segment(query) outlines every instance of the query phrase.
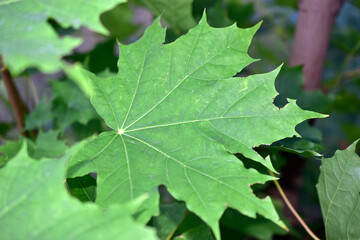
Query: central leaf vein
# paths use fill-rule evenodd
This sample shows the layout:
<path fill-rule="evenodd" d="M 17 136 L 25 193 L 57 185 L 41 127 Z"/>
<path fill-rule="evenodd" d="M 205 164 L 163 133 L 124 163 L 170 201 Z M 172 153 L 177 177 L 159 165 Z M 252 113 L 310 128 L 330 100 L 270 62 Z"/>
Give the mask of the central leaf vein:
<path fill-rule="evenodd" d="M 131 175 L 131 171 L 129 158 L 127 148 L 124 140 L 122 134 L 121 136 L 120 134 L 121 138 L 124 148 L 125 155 L 126 159 L 128 175 L 129 182 L 130 192 L 131 199 L 133 199 L 134 195 L 133 197 L 133 187 Z"/>

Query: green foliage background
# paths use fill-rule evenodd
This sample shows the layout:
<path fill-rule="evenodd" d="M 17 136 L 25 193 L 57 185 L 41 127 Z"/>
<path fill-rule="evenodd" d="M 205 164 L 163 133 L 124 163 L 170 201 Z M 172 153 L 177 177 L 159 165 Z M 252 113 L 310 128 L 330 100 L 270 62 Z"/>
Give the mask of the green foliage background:
<path fill-rule="evenodd" d="M 337 149 L 343 149 L 360 137 L 359 107 L 360 103 L 360 52 L 359 5 L 357 1 L 346 2 L 335 24 L 323 77 L 323 87 L 327 91 L 305 92 L 301 88 L 304 80 L 300 67 L 287 67 L 296 21 L 297 1 L 243 1 L 221 0 L 167 1 L 156 0 L 146 1 L 97 1 L 89 5 L 79 1 L 4 1 L 0 2 L 0 52 L 31 111 L 26 117 L 26 130 L 39 130 L 36 140 L 19 137 L 13 120 L 2 116 L 9 114 L 10 105 L 2 81 L 0 87 L 2 121 L 1 128 L 0 185 L 4 191 L 0 198 L 0 230 L 8 240 L 16 235 L 25 238 L 47 239 L 49 234 L 60 239 L 76 236 L 80 239 L 105 238 L 132 239 L 216 239 L 241 239 L 251 237 L 257 239 L 274 239 L 279 235 L 302 240 L 306 234 L 299 225 L 293 224 L 282 213 L 285 207 L 272 193 L 270 182 L 260 185 L 270 179 L 267 168 L 280 173 L 280 183 L 286 187 L 287 172 L 295 162 L 304 162 L 302 187 L 296 194 L 299 200 L 298 210 L 312 229 L 322 238 L 358 239 L 360 211 L 359 207 L 360 165 L 355 143 L 347 149 L 332 156 Z M 174 180 L 169 181 L 153 170 L 155 162 L 148 165 L 138 162 L 137 158 L 149 159 L 149 150 L 144 146 L 129 150 L 130 160 L 139 165 L 133 170 L 141 173 L 135 185 L 136 196 L 127 197 L 124 190 L 116 189 L 114 184 L 103 184 L 102 179 L 119 165 L 108 163 L 109 157 L 120 161 L 124 152 L 120 150 L 125 143 L 147 141 L 167 147 L 166 157 L 177 151 L 177 157 L 183 159 L 200 153 L 195 148 L 206 143 L 189 128 L 165 129 L 161 132 L 143 131 L 137 135 L 121 136 L 122 140 L 103 151 L 98 151 L 111 143 L 107 139 L 118 135 L 118 122 L 111 118 L 111 108 L 121 109 L 129 100 L 116 101 L 119 95 L 135 100 L 135 95 L 122 90 L 118 81 L 124 81 L 127 88 L 136 82 L 128 68 L 132 67 L 148 75 L 166 79 L 166 73 L 178 74 L 181 70 L 166 71 L 156 66 L 167 67 L 170 61 L 165 49 L 178 49 L 175 55 L 180 59 L 176 66 L 185 66 L 186 47 L 197 49 L 200 54 L 187 62 L 187 68 L 195 68 L 218 43 L 232 37 L 236 27 L 251 28 L 240 51 L 246 51 L 257 24 L 262 20 L 262 25 L 252 40 L 249 50 L 249 56 L 263 60 L 254 63 L 246 54 L 231 53 L 214 63 L 223 65 L 218 68 L 207 66 L 197 78 L 228 79 L 228 86 L 219 84 L 205 90 L 205 85 L 199 85 L 197 93 L 203 97 L 218 89 L 223 99 L 213 103 L 212 114 L 217 113 L 217 107 L 228 108 L 227 96 L 237 96 L 234 91 L 243 84 L 253 84 L 255 99 L 246 101 L 235 108 L 250 107 L 246 112 L 274 109 L 274 114 L 287 112 L 291 115 L 275 121 L 269 120 L 270 112 L 265 112 L 267 118 L 251 127 L 252 122 L 218 122 L 218 128 L 231 135 L 231 139 L 200 124 L 193 127 L 217 143 L 206 147 L 204 152 L 229 157 L 235 163 L 220 165 L 214 161 L 191 167 L 214 178 L 232 170 L 234 174 L 245 173 L 249 182 L 239 181 L 236 185 L 238 191 L 253 199 L 244 203 L 264 202 L 256 207 L 240 207 L 241 197 L 231 192 L 222 199 L 211 181 L 199 180 L 195 173 L 191 181 L 181 182 L 188 176 L 179 174 L 183 169 L 174 167 Z M 174 101 L 169 101 L 166 108 L 152 116 L 141 127 L 180 122 L 175 109 L 199 110 L 185 103 L 192 101 L 191 96 L 182 93 L 183 103 L 173 107 Z M 120 118 L 130 112 L 129 119 L 141 116 L 143 110 L 166 91 L 159 86 L 153 89 L 143 86 L 141 102 L 114 114 Z M 153 53 L 149 71 L 139 65 L 145 51 Z M 212 41 L 206 34 L 215 31 L 201 20 L 205 9 L 209 26 L 220 28 Z M 303 109 L 330 115 L 328 117 L 298 124 L 303 120 L 322 116 L 300 110 L 296 105 Z M 157 23 L 144 32 L 161 13 L 161 24 L 167 26 L 166 33 Z M 153 47 L 143 47 L 151 31 L 159 36 L 157 42 L 153 39 L 147 40 Z M 198 31 L 203 37 L 198 47 L 190 36 Z M 181 151 L 175 148 L 192 142 L 193 147 Z M 268 79 L 267 84 L 259 88 L 256 82 Z M 209 199 L 202 210 L 201 196 Z M 19 230 L 16 226 L 20 220 L 27 222 Z M 284 222 L 290 228 L 288 233 L 282 227 Z M 246 63 L 236 64 L 235 59 L 243 59 Z M 206 31 L 200 32 L 199 20 Z M 120 58 L 124 50 L 129 58 Z M 246 147 L 239 146 L 238 142 L 247 142 Z M 271 72 L 284 62 L 283 68 Z M 270 194 L 272 199 L 259 200 Z M 106 203 L 104 196 L 109 196 L 111 200 Z M 116 42 L 121 42 L 119 54 Z M 117 169 L 117 176 L 122 176 L 121 170 Z M 74 170 L 74 163 L 82 166 Z M 107 96 L 112 99 L 105 104 Z M 161 119 L 169 113 L 170 118 Z M 294 117 L 300 112 L 303 117 Z M 226 152 L 242 154 L 231 155 Z"/>

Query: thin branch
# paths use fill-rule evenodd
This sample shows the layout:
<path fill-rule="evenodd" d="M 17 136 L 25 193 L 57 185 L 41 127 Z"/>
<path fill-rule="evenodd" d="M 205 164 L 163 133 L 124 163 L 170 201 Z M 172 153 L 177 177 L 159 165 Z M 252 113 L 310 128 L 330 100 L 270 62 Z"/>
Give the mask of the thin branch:
<path fill-rule="evenodd" d="M 290 210 L 294 215 L 310 236 L 315 240 L 320 240 L 310 229 L 307 225 L 294 208 L 286 196 L 283 190 L 277 180 L 273 180 L 277 189 L 279 192 L 284 201 Z M 270 171 L 269 170 L 270 175 L 274 177 L 276 176 Z"/>
<path fill-rule="evenodd" d="M 1 55 L 0 58 L 0 70 L 1 74 L 9 99 L 11 106 L 16 122 L 18 130 L 22 135 L 27 136 L 28 136 L 28 132 L 24 132 L 24 116 L 27 112 L 27 108 L 26 107 L 22 101 L 14 83 L 11 75 L 7 67 L 4 63 L 3 63 Z"/>
<path fill-rule="evenodd" d="M 351 78 L 358 76 L 360 76 L 360 68 L 357 68 L 346 72 L 341 76 L 341 80 L 339 81 L 341 81 Z"/>

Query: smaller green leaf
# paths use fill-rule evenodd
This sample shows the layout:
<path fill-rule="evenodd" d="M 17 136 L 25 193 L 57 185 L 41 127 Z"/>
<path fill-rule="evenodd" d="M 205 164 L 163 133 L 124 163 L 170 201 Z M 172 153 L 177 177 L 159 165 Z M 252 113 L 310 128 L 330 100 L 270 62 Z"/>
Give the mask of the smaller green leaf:
<path fill-rule="evenodd" d="M 167 23 L 169 27 L 174 29 L 176 31 L 185 31 L 195 26 L 195 21 L 192 15 L 192 0 L 173 1 L 161 0 L 134 0 L 137 4 L 145 6 L 149 9 L 156 15 L 161 15 L 163 20 Z"/>
<path fill-rule="evenodd" d="M 25 129 L 28 130 L 38 128 L 43 126 L 50 122 L 53 118 L 53 116 L 51 110 L 51 104 L 47 99 L 45 95 L 44 95 L 36 106 L 34 110 L 27 116 L 26 115 L 25 124 Z"/>
<path fill-rule="evenodd" d="M 177 230 L 174 234 L 174 240 L 196 240 L 200 239 L 205 240 L 215 240 L 215 238 L 210 228 L 207 224 L 194 214 L 190 212 L 191 213 L 188 213 L 179 226 Z"/>
<path fill-rule="evenodd" d="M 66 180 L 70 194 L 78 199 L 83 202 L 95 202 L 96 194 L 96 179 L 89 174 L 86 175 L 82 177 L 73 178 L 69 178 Z"/>
<path fill-rule="evenodd" d="M 296 66 L 298 67 L 291 67 L 283 68 L 276 79 L 275 84 L 276 88 L 279 94 L 274 102 L 282 102 L 282 104 L 286 104 L 287 101 L 286 98 L 297 99 L 297 103 L 302 109 L 307 110 L 324 113 L 327 112 L 334 99 L 332 99 L 331 95 L 326 95 L 319 90 L 317 91 L 304 91 L 303 87 L 305 80 L 305 78 L 302 72 L 302 67 Z"/>
<path fill-rule="evenodd" d="M 187 210 L 185 204 L 174 203 L 172 204 L 168 204 L 160 205 L 160 215 L 154 218 L 153 222 L 154 226 L 157 230 L 158 235 L 160 239 L 164 240 L 168 239 L 169 236 L 172 235 L 182 221 L 186 216 L 187 214 Z"/>
<path fill-rule="evenodd" d="M 75 66 L 70 66 L 65 63 L 63 67 L 67 74 L 72 80 L 78 84 L 81 90 L 87 89 L 88 82 L 88 77 L 84 78 L 83 73 L 83 68 L 95 73 L 100 74 L 105 71 L 113 72 L 114 74 L 117 70 L 117 57 L 114 51 L 114 47 L 116 44 L 116 38 L 111 38 L 103 42 L 97 44 L 90 52 L 82 53 L 76 53 L 70 56 L 68 56 L 65 58 L 71 62 L 76 62 Z M 86 97 L 90 95 L 86 92 Z"/>
<path fill-rule="evenodd" d="M 18 153 L 22 146 L 24 141 L 26 141 L 27 142 L 28 152 L 33 155 L 35 147 L 34 143 L 30 140 L 22 137 L 20 137 L 20 139 L 16 141 L 7 141 L 4 145 L 0 146 L 0 155 L 1 153 L 0 160 L 0 168 L 1 168 Z"/>
<path fill-rule="evenodd" d="M 4 145 L 0 146 L 0 154 L 1 152 L 0 161 L 0 167 L 3 167 L 10 159 L 16 155 L 16 154 L 20 149 L 22 144 L 22 140 L 18 140 L 20 141 L 7 141 Z"/>
<path fill-rule="evenodd" d="M 247 3 L 245 2 L 234 0 L 225 0 L 225 1 L 227 5 L 227 11 L 226 15 L 228 16 L 230 20 L 236 22 L 237 26 L 242 27 L 247 26 L 249 23 L 251 18 L 255 15 L 254 8 L 254 3 L 250 2 Z"/>
<path fill-rule="evenodd" d="M 136 223 L 131 219 L 130 215 L 136 213 L 143 200 L 139 199 L 125 205 L 110 206 L 107 210 L 102 210 L 94 204 L 83 204 L 69 196 L 66 191 L 63 182 L 65 175 L 65 159 L 44 159 L 36 161 L 27 156 L 25 144 L 20 151 L 12 161 L 8 163 L 6 167 L 0 170 L 0 187 L 3 191 L 0 197 L 0 231 L 3 239 L 80 239 L 119 239 L 123 240 L 134 239 L 138 239 L 151 240 L 156 239 L 155 232 Z"/>
<path fill-rule="evenodd" d="M 104 126 L 103 122 L 99 119 L 91 119 L 87 124 L 83 124 L 76 122 L 73 123 L 71 129 L 72 129 L 72 133 L 75 135 L 76 139 L 82 139 L 90 137 L 95 135 L 99 133 L 103 130 Z"/>
<path fill-rule="evenodd" d="M 269 148 L 273 148 L 278 149 L 282 151 L 288 152 L 304 156 L 305 157 L 321 157 L 322 155 L 317 152 L 321 149 L 321 146 L 305 139 L 296 137 L 291 137 L 293 138 L 286 138 L 272 144 Z"/>
<path fill-rule="evenodd" d="M 319 129 L 313 126 L 311 126 L 309 121 L 304 121 L 296 126 L 296 130 L 302 138 L 314 143 L 320 144 L 323 142 L 323 138 L 322 133 Z"/>
<path fill-rule="evenodd" d="M 179 236 L 175 237 L 174 240 L 195 240 L 199 239 L 208 240 L 215 240 L 215 239 L 210 230 L 206 224 L 202 224 L 200 225 L 195 227 L 185 232 Z"/>
<path fill-rule="evenodd" d="M 34 153 L 32 156 L 37 159 L 39 159 L 45 157 L 58 157 L 62 155 L 66 152 L 67 148 L 67 147 L 64 140 L 60 140 L 58 139 L 59 131 L 49 130 L 51 131 L 49 131 L 45 133 L 41 131 L 37 137 L 36 141 L 36 145 Z"/>
<path fill-rule="evenodd" d="M 57 124 L 62 132 L 71 124 L 76 121 L 85 124 L 92 118 L 97 116 L 89 100 L 73 82 L 69 81 L 52 81 L 54 97 L 53 104 L 54 102 L 54 115 L 56 119 Z"/>
<path fill-rule="evenodd" d="M 257 239 L 266 240 L 270 240 L 274 238 L 274 235 L 283 235 L 287 234 L 286 230 L 285 230 L 267 219 L 258 215 L 256 219 L 250 218 L 237 212 L 232 209 L 228 209 L 224 214 L 220 222 L 222 227 L 233 230 L 235 230 L 230 232 L 232 234 L 238 234 L 243 236 L 243 238 L 251 236 Z M 274 204 L 278 212 L 280 213 L 282 212 L 282 208 L 278 202 L 274 201 Z M 284 216 L 280 216 L 281 219 L 289 225 Z"/>
<path fill-rule="evenodd" d="M 109 11 L 103 13 L 100 18 L 103 24 L 109 31 L 112 35 L 118 39 L 125 39 L 123 38 L 130 36 L 136 29 L 137 31 L 138 26 L 134 25 L 133 20 L 134 11 L 131 8 L 128 3 L 122 3 L 124 4 L 120 4 L 114 8 Z"/>
<path fill-rule="evenodd" d="M 199 20 L 203 17 L 204 9 L 206 9 L 206 13 L 209 24 L 210 25 L 214 27 L 225 27 L 230 25 L 234 23 L 234 21 L 232 21 L 228 18 L 228 14 L 224 6 L 225 4 L 227 4 L 222 1 L 202 0 L 197 0 L 193 2 L 193 9 L 192 11 L 195 18 L 195 19 Z"/>
<path fill-rule="evenodd" d="M 59 131 L 49 130 L 51 131 L 45 132 L 40 131 L 35 143 L 28 139 L 20 137 L 19 141 L 9 141 L 4 145 L 0 146 L 0 152 L 3 156 L 0 156 L 0 167 L 2 167 L 12 158 L 18 153 L 25 140 L 27 146 L 28 152 L 30 156 L 37 159 L 45 157 L 58 157 L 64 154 L 64 158 L 69 159 L 72 155 L 78 151 L 78 149 L 88 142 L 93 138 L 91 137 L 83 140 L 73 145 L 69 148 L 65 145 L 65 141 L 58 139 Z"/>
<path fill-rule="evenodd" d="M 55 19 L 61 26 L 78 28 L 84 26 L 103 34 L 107 33 L 106 29 L 100 23 L 99 15 L 103 12 L 113 7 L 117 4 L 124 2 L 124 0 L 116 0 L 100 1 L 102 0 L 84 1 L 77 0 L 72 2 L 61 0 L 52 1 L 42 0 L 11 1 L 0 1 L 0 52 L 3 56 L 12 73 L 17 74 L 29 67 L 36 67 L 45 72 L 52 72 L 60 69 L 62 64 L 61 57 L 65 55 L 70 54 L 72 49 L 81 43 L 81 39 L 75 39 L 67 37 L 60 38 L 51 26 L 46 22 L 50 18 Z"/>
<path fill-rule="evenodd" d="M 360 158 L 355 151 L 359 139 L 345 150 L 336 152 L 332 158 L 323 158 L 322 160 L 321 171 L 317 188 L 325 227 L 325 231 L 327 239 L 360 239 Z"/>

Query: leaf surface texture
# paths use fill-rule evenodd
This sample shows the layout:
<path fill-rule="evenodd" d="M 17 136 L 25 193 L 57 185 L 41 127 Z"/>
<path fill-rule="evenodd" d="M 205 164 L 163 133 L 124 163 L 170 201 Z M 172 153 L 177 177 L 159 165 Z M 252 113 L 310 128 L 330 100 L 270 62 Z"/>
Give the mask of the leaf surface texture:
<path fill-rule="evenodd" d="M 213 229 L 215 236 L 219 239 L 218 221 L 226 207 L 231 207 L 250 217 L 260 214 L 283 227 L 269 197 L 260 200 L 252 192 L 250 185 L 271 180 L 270 176 L 261 174 L 253 169 L 246 169 L 241 162 L 231 153 L 241 153 L 273 170 L 270 160 L 261 158 L 252 148 L 261 144 L 270 144 L 275 141 L 296 134 L 294 129 L 297 124 L 309 118 L 321 117 L 322 115 L 302 110 L 292 101 L 281 110 L 273 105 L 273 99 L 277 93 L 274 88 L 274 81 L 279 69 L 269 73 L 241 78 L 233 76 L 254 61 L 247 53 L 248 46 L 259 25 L 248 29 L 239 29 L 235 25 L 219 29 L 211 28 L 204 17 L 197 26 L 171 44 L 164 45 L 165 31 L 157 19 L 140 40 L 130 45 L 120 45 L 119 72 L 117 76 L 104 79 L 89 74 L 92 84 L 92 91 L 91 101 L 97 111 L 113 131 L 104 132 L 78 152 L 69 163 L 69 177 L 85 175 L 90 172 L 98 172 L 97 204 L 106 206 L 114 202 L 128 201 L 144 193 L 152 193 L 152 197 L 145 205 L 150 216 L 158 213 L 158 202 L 157 185 L 164 184 L 176 199 L 185 201 L 189 210 L 197 214 Z"/>

